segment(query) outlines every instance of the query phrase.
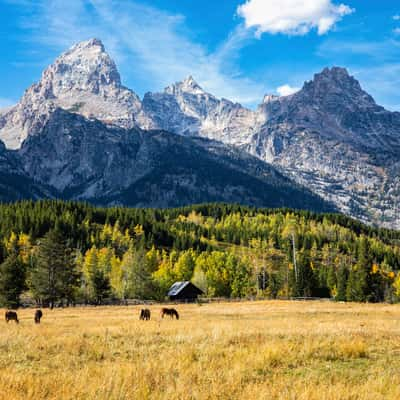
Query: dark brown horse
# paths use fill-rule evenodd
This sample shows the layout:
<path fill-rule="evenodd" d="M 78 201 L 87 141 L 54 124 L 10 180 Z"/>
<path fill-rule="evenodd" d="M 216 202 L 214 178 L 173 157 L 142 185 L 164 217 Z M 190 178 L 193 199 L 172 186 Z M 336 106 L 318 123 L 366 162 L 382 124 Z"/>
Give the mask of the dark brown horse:
<path fill-rule="evenodd" d="M 6 311 L 5 314 L 5 319 L 7 323 L 12 320 L 13 320 L 18 324 L 19 322 L 18 317 L 16 312 L 12 311 Z"/>
<path fill-rule="evenodd" d="M 150 320 L 151 314 L 150 310 L 148 309 L 142 309 L 140 313 L 140 320 Z"/>
<path fill-rule="evenodd" d="M 36 310 L 34 318 L 34 320 L 36 324 L 40 324 L 41 319 L 43 315 L 43 312 L 39 309 L 40 310 Z"/>
<path fill-rule="evenodd" d="M 173 308 L 162 308 L 161 313 L 161 318 L 164 318 L 164 315 L 167 315 L 171 317 L 171 318 L 175 318 L 174 317 L 178 320 L 179 319 L 179 315 L 177 311 Z"/>

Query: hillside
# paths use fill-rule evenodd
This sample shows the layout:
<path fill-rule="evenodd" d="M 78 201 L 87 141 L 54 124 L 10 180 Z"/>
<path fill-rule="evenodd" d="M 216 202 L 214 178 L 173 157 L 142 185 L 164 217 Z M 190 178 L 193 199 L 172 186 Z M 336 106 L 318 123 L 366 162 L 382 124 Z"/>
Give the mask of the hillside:
<path fill-rule="evenodd" d="M 371 228 L 340 214 L 316 214 L 304 211 L 258 209 L 234 205 L 212 204 L 173 209 L 96 208 L 87 204 L 53 201 L 15 203 L 0 205 L 0 227 L 3 263 L 0 270 L 15 274 L 15 269 L 7 269 L 16 263 L 25 271 L 26 286 L 22 290 L 43 304 L 50 302 L 101 302 L 107 299 L 142 298 L 162 299 L 174 281 L 191 280 L 205 291 L 208 296 L 243 297 L 247 296 L 288 297 L 308 296 L 333 297 L 338 300 L 373 301 L 395 301 L 400 295 L 400 232 Z M 57 264 L 52 255 L 64 254 L 60 260 L 58 273 L 63 282 L 56 297 L 50 297 L 40 280 L 49 268 Z M 293 238 L 296 252 L 295 265 L 293 258 Z M 4 281 L 0 286 L 0 293 L 5 293 Z"/>

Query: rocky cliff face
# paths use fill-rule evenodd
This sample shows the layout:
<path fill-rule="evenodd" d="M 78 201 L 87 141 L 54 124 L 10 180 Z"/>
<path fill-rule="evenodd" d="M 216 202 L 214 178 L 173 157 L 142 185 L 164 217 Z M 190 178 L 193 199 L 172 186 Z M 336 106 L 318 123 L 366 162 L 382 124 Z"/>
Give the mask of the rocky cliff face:
<path fill-rule="evenodd" d="M 93 39 L 78 44 L 62 55 L 44 72 L 41 81 L 28 89 L 18 105 L 0 113 L 0 138 L 9 149 L 18 149 L 30 178 L 40 179 L 63 193 L 71 193 L 78 198 L 100 198 L 103 194 L 107 199 L 116 190 L 120 195 L 139 179 L 150 179 L 150 171 L 168 157 L 164 147 L 156 147 L 155 135 L 151 147 L 146 136 L 139 128 L 169 131 L 184 137 L 210 138 L 241 149 L 278 168 L 282 173 L 336 205 L 343 212 L 365 222 L 400 228 L 400 220 L 398 206 L 400 198 L 400 113 L 390 112 L 379 106 L 343 68 L 327 68 L 306 83 L 299 92 L 287 97 L 267 96 L 257 110 L 253 111 L 225 99 L 219 99 L 203 90 L 191 77 L 167 87 L 162 93 L 147 93 L 141 101 L 135 93 L 121 85 L 120 77 L 116 67 L 99 40 Z M 207 154 L 214 153 L 225 160 L 227 157 L 208 144 Z M 177 190 L 176 176 L 171 172 L 168 183 Z M 79 114 L 86 118 L 72 121 L 71 114 Z M 88 129 L 88 119 L 99 126 Z M 201 143 L 192 138 L 189 145 L 197 146 Z M 129 157 L 134 157 L 135 163 L 129 164 Z M 66 110 L 67 114 L 60 114 L 59 108 Z M 168 152 L 177 153 L 168 145 Z M 156 197 L 154 186 L 150 195 Z M 178 147 L 183 153 L 187 147 Z M 168 191 L 172 200 L 174 191 Z M 141 144 L 135 142 L 140 136 Z M 66 118 L 65 127 L 61 118 Z M 112 145 L 112 152 L 106 147 Z"/>
<path fill-rule="evenodd" d="M 17 152 L 3 149 L 3 155 L 7 161 L 27 181 L 32 182 L 43 191 L 27 196 L 32 199 L 40 196 L 89 201 L 100 205 L 122 205 L 152 207 L 167 207 L 214 201 L 232 202 L 251 205 L 274 207 L 290 207 L 332 211 L 334 207 L 288 179 L 272 167 L 252 156 L 216 141 L 200 138 L 189 138 L 162 131 L 143 131 L 137 128 L 127 129 L 107 125 L 97 120 L 89 120 L 79 115 L 57 108 L 51 115 L 41 131 L 28 137 Z"/>
<path fill-rule="evenodd" d="M 218 99 L 214 96 L 206 92 L 196 83 L 191 76 L 181 82 L 168 86 L 162 93 L 147 93 L 143 100 L 143 110 L 152 121 L 151 127 L 157 129 L 164 129 L 181 135 L 200 136 L 219 140 L 229 144 L 242 145 L 248 143 L 257 126 L 261 115 L 245 108 L 238 104 L 225 99 Z"/>
<path fill-rule="evenodd" d="M 361 89 L 359 83 L 342 68 L 332 68 L 315 75 L 312 81 L 306 82 L 302 90 L 292 96 L 269 99 L 260 106 L 259 111 L 265 115 L 266 121 L 259 130 L 248 150 L 268 162 L 278 166 L 298 182 L 305 185 L 328 200 L 332 200 L 344 212 L 366 222 L 393 227 L 400 227 L 397 205 L 399 200 L 399 181 L 398 176 L 400 156 L 400 113 L 392 113 L 377 105 L 371 97 Z"/>
<path fill-rule="evenodd" d="M 17 154 L 6 149 L 2 142 L 0 142 L 0 202 L 7 202 L 25 199 L 38 199 L 42 198 L 53 197 L 54 193 L 50 187 L 46 183 L 38 184 L 30 177 L 26 174 L 23 166 Z"/>

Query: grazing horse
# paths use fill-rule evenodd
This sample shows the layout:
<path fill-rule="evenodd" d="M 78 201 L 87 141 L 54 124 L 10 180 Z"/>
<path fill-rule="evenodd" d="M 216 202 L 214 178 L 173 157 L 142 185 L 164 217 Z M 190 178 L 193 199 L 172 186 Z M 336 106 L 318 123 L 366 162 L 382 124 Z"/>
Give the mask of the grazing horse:
<path fill-rule="evenodd" d="M 161 313 L 161 318 L 164 318 L 164 315 L 169 315 L 172 319 L 175 315 L 175 317 L 178 321 L 179 317 L 178 311 L 173 308 L 162 308 Z"/>
<path fill-rule="evenodd" d="M 5 319 L 7 323 L 12 320 L 13 320 L 18 324 L 19 322 L 18 317 L 16 312 L 12 311 L 6 311 L 5 314 Z"/>
<path fill-rule="evenodd" d="M 34 320 L 36 324 L 40 324 L 41 319 L 43 315 L 43 312 L 39 309 L 40 310 L 36 310 L 34 317 Z"/>
<path fill-rule="evenodd" d="M 150 320 L 151 314 L 149 309 L 142 309 L 140 313 L 140 320 Z"/>

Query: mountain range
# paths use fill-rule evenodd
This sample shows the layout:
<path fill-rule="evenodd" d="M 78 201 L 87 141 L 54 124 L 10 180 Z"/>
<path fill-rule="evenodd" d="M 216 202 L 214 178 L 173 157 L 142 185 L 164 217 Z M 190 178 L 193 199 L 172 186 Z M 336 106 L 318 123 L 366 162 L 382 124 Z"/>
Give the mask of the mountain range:
<path fill-rule="evenodd" d="M 142 99 L 130 89 L 123 86 L 119 72 L 99 39 L 92 39 L 73 46 L 44 71 L 40 81 L 28 88 L 16 106 L 0 111 L 0 138 L 4 145 L 0 147 L 0 201 L 24 198 L 56 197 L 85 200 L 104 205 L 116 204 L 165 207 L 207 201 L 236 202 L 261 206 L 284 206 L 329 211 L 337 210 L 368 223 L 395 228 L 400 228 L 397 205 L 400 199 L 400 113 L 388 111 L 376 104 L 374 100 L 346 70 L 338 67 L 328 68 L 317 74 L 294 95 L 280 97 L 267 94 L 257 109 L 251 110 L 226 99 L 220 99 L 204 91 L 191 76 L 166 88 L 160 93 L 146 93 Z"/>

